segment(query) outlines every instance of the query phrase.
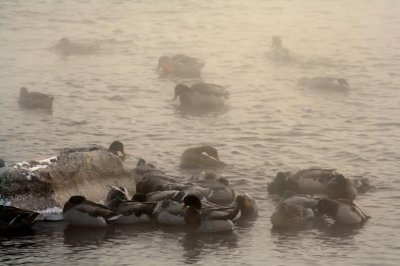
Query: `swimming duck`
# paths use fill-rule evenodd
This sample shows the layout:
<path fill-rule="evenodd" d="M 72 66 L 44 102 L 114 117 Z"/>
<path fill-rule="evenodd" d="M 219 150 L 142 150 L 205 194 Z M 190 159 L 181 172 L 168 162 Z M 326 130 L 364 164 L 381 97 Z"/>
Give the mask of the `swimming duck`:
<path fill-rule="evenodd" d="M 198 108 L 212 108 L 219 107 L 223 106 L 225 101 L 228 97 L 229 93 L 225 88 L 219 85 L 208 83 L 197 83 L 189 87 L 183 84 L 176 85 L 175 90 L 173 101 L 179 97 L 179 101 L 183 107 Z"/>
<path fill-rule="evenodd" d="M 219 159 L 218 155 L 218 151 L 213 147 L 206 145 L 205 146 L 195 147 L 189 148 L 184 151 L 181 157 L 181 167 L 186 168 L 202 168 L 211 167 L 224 166 L 225 164 Z"/>
<path fill-rule="evenodd" d="M 302 226 L 306 224 L 309 218 L 313 217 L 314 215 L 311 209 L 303 207 L 302 205 L 294 204 L 283 202 L 281 202 L 278 206 L 274 212 L 271 217 L 271 222 L 274 227 L 295 227 Z"/>
<path fill-rule="evenodd" d="M 271 194 L 277 194 L 281 195 L 286 191 L 292 191 L 297 194 L 307 194 L 311 195 L 320 194 L 328 194 L 335 197 L 338 195 L 345 198 L 354 199 L 354 191 L 350 187 L 354 185 L 351 181 L 341 182 L 342 179 L 349 180 L 343 176 L 344 177 L 339 177 L 341 174 L 334 169 L 309 168 L 307 169 L 303 169 L 296 172 L 279 172 L 274 180 L 268 184 L 268 192 Z M 328 188 L 328 183 L 329 185 L 329 191 Z"/>
<path fill-rule="evenodd" d="M 10 206 L 6 206 L 0 205 L 0 231 L 16 230 L 20 229 L 29 228 L 36 223 L 39 213 L 31 211 L 25 210 Z"/>
<path fill-rule="evenodd" d="M 188 228 L 197 232 L 206 233 L 211 233 L 231 231 L 233 230 L 233 221 L 226 219 L 226 215 L 224 212 L 225 208 L 202 210 L 202 204 L 200 200 L 197 196 L 193 195 L 187 195 L 184 199 L 184 207 L 185 209 L 184 214 L 184 218 L 185 224 Z"/>
<path fill-rule="evenodd" d="M 67 148 L 60 150 L 60 154 L 66 154 L 76 152 L 87 152 L 97 150 L 108 150 L 108 152 L 112 153 L 117 156 L 121 158 L 122 160 L 125 159 L 126 155 L 124 151 L 124 146 L 122 142 L 120 141 L 113 141 L 110 145 L 108 149 L 107 149 L 102 146 L 98 145 L 94 145 L 86 147 Z"/>
<path fill-rule="evenodd" d="M 350 88 L 349 84 L 347 80 L 343 78 L 323 77 L 316 77 L 310 78 L 304 77 L 306 78 L 301 78 L 298 82 L 299 86 L 308 87 L 306 88 L 315 89 L 324 89 L 340 91 L 344 91 L 349 89 Z"/>
<path fill-rule="evenodd" d="M 88 200 L 82 196 L 72 196 L 65 204 L 63 210 L 63 216 L 66 221 L 70 224 L 74 226 L 84 226 L 103 227 L 107 226 L 107 222 L 120 218 L 115 212 L 103 205 L 92 202 Z"/>
<path fill-rule="evenodd" d="M 52 47 L 57 50 L 64 55 L 70 55 L 74 54 L 77 55 L 81 55 L 90 54 L 99 50 L 100 46 L 98 43 L 82 43 L 72 42 L 69 38 L 65 37 L 64 37 L 59 40 L 59 43 Z"/>
<path fill-rule="evenodd" d="M 348 200 L 342 199 L 337 200 L 325 198 L 320 200 L 317 206 L 317 211 L 320 213 L 325 214 L 333 218 L 337 223 L 344 224 L 356 224 L 361 223 L 369 219 L 371 217 L 364 213 L 361 209 L 352 202 Z"/>
<path fill-rule="evenodd" d="M 171 57 L 167 56 L 161 56 L 159 59 L 158 65 L 156 70 L 161 72 L 161 74 L 167 75 L 171 75 L 181 77 L 197 77 L 201 75 L 201 69 L 205 66 L 204 62 L 200 61 L 199 59 L 182 54 L 178 54 Z"/>
<path fill-rule="evenodd" d="M 27 88 L 23 86 L 20 90 L 19 100 L 18 100 L 20 105 L 27 108 L 37 108 L 48 109 L 52 109 L 53 99 L 54 101 L 54 96 L 53 96 L 38 92 L 28 92 Z"/>
<path fill-rule="evenodd" d="M 286 62 L 293 61 L 295 58 L 294 54 L 288 49 L 284 47 L 283 48 L 281 37 L 279 36 L 273 36 L 272 38 L 272 42 L 271 46 L 270 51 L 267 52 L 267 57 L 271 60 L 281 62 Z"/>

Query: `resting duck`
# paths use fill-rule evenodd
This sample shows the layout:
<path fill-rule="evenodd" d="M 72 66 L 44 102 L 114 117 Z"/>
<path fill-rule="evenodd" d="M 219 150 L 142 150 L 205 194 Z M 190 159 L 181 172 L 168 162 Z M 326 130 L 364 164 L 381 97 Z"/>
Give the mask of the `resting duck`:
<path fill-rule="evenodd" d="M 103 205 L 92 202 L 88 200 L 82 196 L 72 196 L 65 204 L 63 210 L 63 216 L 66 221 L 70 224 L 74 226 L 83 226 L 102 227 L 106 227 L 109 222 L 120 217 L 115 212 Z"/>
<path fill-rule="evenodd" d="M 310 208 L 306 208 L 301 205 L 282 202 L 278 206 L 274 212 L 271 217 L 271 222 L 274 227 L 296 227 L 305 225 L 310 218 L 315 216 Z"/>
<path fill-rule="evenodd" d="M 27 88 L 23 86 L 20 90 L 19 100 L 18 100 L 20 105 L 27 108 L 33 108 L 52 109 L 53 104 L 54 96 L 53 96 L 38 92 L 28 92 Z"/>
<path fill-rule="evenodd" d="M 214 184 L 204 184 L 205 187 L 209 188 L 209 192 L 207 193 L 206 198 L 209 201 L 213 203 L 222 205 L 229 204 L 233 202 L 236 196 L 236 191 L 231 188 L 229 184 L 229 181 L 225 178 L 219 177 Z"/>
<path fill-rule="evenodd" d="M 86 147 L 66 148 L 61 150 L 59 154 L 66 154 L 76 152 L 87 152 L 97 150 L 108 150 L 108 152 L 112 153 L 117 156 L 121 158 L 122 160 L 125 159 L 126 155 L 124 151 L 124 146 L 122 142 L 120 141 L 113 141 L 109 147 L 108 149 L 107 149 L 102 146 L 98 145 L 94 145 Z"/>
<path fill-rule="evenodd" d="M 189 195 L 184 198 L 184 217 L 185 225 L 190 229 L 197 232 L 206 233 L 213 233 L 231 231 L 233 230 L 233 222 L 227 218 L 227 214 L 223 211 L 228 208 L 218 208 L 214 209 L 202 210 L 202 204 L 200 200 L 197 196 L 193 195 Z"/>
<path fill-rule="evenodd" d="M 248 219 L 252 219 L 258 216 L 258 208 L 255 199 L 246 193 L 244 194 L 238 195 L 235 199 L 233 206 L 238 209 L 240 210 L 240 220 Z"/>
<path fill-rule="evenodd" d="M 285 192 L 282 197 L 283 197 L 282 203 L 283 202 L 290 204 L 300 205 L 306 208 L 310 208 L 314 210 L 318 204 L 321 198 L 309 196 L 310 195 L 301 194 L 297 194 L 291 191 L 285 191 Z"/>
<path fill-rule="evenodd" d="M 213 147 L 206 145 L 205 146 L 195 147 L 189 148 L 184 151 L 181 157 L 181 167 L 186 168 L 202 168 L 213 167 L 224 166 L 225 164 L 219 159 L 218 155 L 218 151 Z"/>
<path fill-rule="evenodd" d="M 293 61 L 295 58 L 294 54 L 288 49 L 282 46 L 282 42 L 281 37 L 277 36 L 273 36 L 272 40 L 272 44 L 270 49 L 271 50 L 267 52 L 267 57 L 271 60 L 281 62 L 286 62 Z"/>
<path fill-rule="evenodd" d="M 298 82 L 299 86 L 308 87 L 306 88 L 315 89 L 324 89 L 340 91 L 344 91 L 349 89 L 350 87 L 347 80 L 343 78 L 323 77 L 318 77 L 308 78 L 307 77 L 300 79 Z"/>
<path fill-rule="evenodd" d="M 225 101 L 229 95 L 228 91 L 223 87 L 215 84 L 207 83 L 197 83 L 189 87 L 183 84 L 176 85 L 175 90 L 173 101 L 179 97 L 179 100 L 182 106 L 188 108 L 214 108 L 223 106 Z"/>
<path fill-rule="evenodd" d="M 332 197 L 339 197 L 352 200 L 357 196 L 356 190 L 352 188 L 354 184 L 334 169 L 309 168 L 298 171 L 294 173 L 292 172 L 279 172 L 274 180 L 268 184 L 268 192 L 271 194 L 277 194 L 282 195 L 286 191 L 292 191 L 298 194 L 307 194 L 311 195 L 320 194 L 326 194 Z"/>
<path fill-rule="evenodd" d="M 205 64 L 201 61 L 199 59 L 182 54 L 178 54 L 171 57 L 167 56 L 161 56 L 159 59 L 158 65 L 156 70 L 161 72 L 161 74 L 166 75 L 171 75 L 181 77 L 197 77 L 201 75 L 201 71 Z"/>
<path fill-rule="evenodd" d="M 98 43 L 81 43 L 71 42 L 70 38 L 64 37 L 59 40 L 59 43 L 52 47 L 57 50 L 64 55 L 73 55 L 71 54 L 80 55 L 90 54 L 99 50 L 100 46 Z"/>
<path fill-rule="evenodd" d="M 21 229 L 29 228 L 36 223 L 39 213 L 31 211 L 25 210 L 10 206 L 6 206 L 0 205 L 0 231 L 16 230 Z"/>
<path fill-rule="evenodd" d="M 371 217 L 366 215 L 363 211 L 352 202 L 348 200 L 342 199 L 335 200 L 326 198 L 320 200 L 317 206 L 317 211 L 320 213 L 325 214 L 333 218 L 336 223 L 343 224 L 356 224 L 361 223 L 369 219 Z"/>

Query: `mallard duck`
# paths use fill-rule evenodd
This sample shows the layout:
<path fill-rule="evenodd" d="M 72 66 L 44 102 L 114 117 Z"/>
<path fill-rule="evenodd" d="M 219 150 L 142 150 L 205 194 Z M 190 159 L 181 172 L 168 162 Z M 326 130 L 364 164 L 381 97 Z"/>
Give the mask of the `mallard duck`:
<path fill-rule="evenodd" d="M 302 205 L 294 204 L 283 202 L 281 202 L 278 206 L 274 212 L 271 217 L 271 222 L 274 227 L 295 227 L 302 226 L 306 224 L 309 218 L 313 217 L 313 213 L 311 209 L 303 207 Z"/>
<path fill-rule="evenodd" d="M 72 42 L 69 38 L 65 37 L 64 37 L 59 40 L 59 43 L 52 47 L 57 50 L 64 55 L 68 56 L 73 54 L 77 55 L 81 55 L 90 54 L 95 52 L 99 50 L 100 46 L 98 43 L 79 42 Z"/>
<path fill-rule="evenodd" d="M 349 179 L 345 178 L 342 174 L 338 174 L 331 180 L 327 183 L 326 190 L 326 195 L 331 198 L 336 199 L 347 199 L 351 201 L 355 199 L 357 195 L 357 190 L 353 182 Z"/>
<path fill-rule="evenodd" d="M 295 55 L 288 49 L 284 47 L 283 48 L 281 37 L 277 36 L 273 36 L 272 38 L 272 42 L 270 50 L 267 53 L 267 57 L 271 60 L 281 62 L 289 62 L 294 60 L 295 59 Z"/>
<path fill-rule="evenodd" d="M 122 160 L 125 159 L 126 155 L 124 151 L 124 146 L 122 142 L 117 140 L 118 141 L 113 141 L 110 145 L 108 149 L 104 148 L 103 146 L 97 145 L 93 145 L 85 147 L 67 148 L 60 150 L 60 154 L 64 154 L 76 152 L 87 152 L 97 150 L 107 150 L 117 156 L 121 158 Z"/>
<path fill-rule="evenodd" d="M 184 219 L 185 223 L 188 228 L 197 232 L 206 233 L 213 233 L 231 231 L 233 230 L 233 222 L 225 217 L 230 214 L 227 214 L 223 211 L 228 208 L 218 208 L 214 209 L 202 210 L 202 205 L 200 200 L 197 196 L 193 195 L 187 195 L 184 199 Z"/>
<path fill-rule="evenodd" d="M 0 205 L 0 231 L 16 230 L 20 229 L 29 228 L 36 223 L 39 213 L 18 208 L 10 206 L 6 206 Z"/>
<path fill-rule="evenodd" d="M 258 209 L 257 204 L 254 198 L 252 198 L 249 194 L 245 193 L 237 196 L 236 197 L 234 202 L 234 206 L 238 208 L 240 211 L 240 218 L 241 220 L 254 218 L 258 216 Z"/>
<path fill-rule="evenodd" d="M 53 96 L 38 92 L 28 92 L 27 88 L 23 86 L 20 90 L 19 100 L 18 100 L 20 105 L 27 108 L 37 108 L 48 109 L 52 109 L 53 102 L 54 100 L 54 96 Z"/>
<path fill-rule="evenodd" d="M 183 84 L 176 85 L 175 90 L 173 101 L 178 98 L 182 106 L 188 108 L 211 108 L 222 107 L 229 95 L 228 91 L 223 87 L 215 84 L 207 83 L 197 83 L 189 87 Z"/>
<path fill-rule="evenodd" d="M 65 204 L 63 210 L 63 216 L 66 221 L 70 224 L 74 226 L 84 226 L 103 227 L 107 226 L 108 222 L 120 218 L 117 214 L 106 206 L 89 201 L 85 197 L 81 196 L 72 196 Z"/>
<path fill-rule="evenodd" d="M 171 75 L 181 77 L 197 77 L 201 75 L 201 71 L 204 66 L 204 62 L 196 58 L 192 57 L 182 54 L 178 54 L 171 57 L 167 56 L 161 56 L 159 59 L 158 65 L 156 70 L 161 72 L 161 74 L 166 75 Z"/>
<path fill-rule="evenodd" d="M 340 182 L 341 179 L 349 180 L 334 169 L 308 168 L 310 169 L 305 169 L 295 172 L 279 172 L 274 180 L 268 184 L 268 192 L 271 194 L 277 194 L 282 195 L 286 191 L 291 191 L 297 194 L 306 194 L 310 195 L 321 194 L 328 194 L 335 197 L 338 196 L 345 198 L 354 199 L 355 195 L 353 189 L 351 189 L 352 181 Z M 341 187 L 344 191 L 339 191 Z M 329 191 L 328 188 L 328 183 L 329 185 Z"/>
<path fill-rule="evenodd" d="M 118 203 L 114 202 L 113 208 L 111 208 L 114 212 L 120 216 L 113 220 L 109 223 L 118 224 L 132 224 L 145 223 L 150 222 L 153 210 L 157 203 L 148 202 L 128 201 L 121 201 Z"/>
<path fill-rule="evenodd" d="M 211 167 L 224 166 L 225 164 L 219 159 L 218 155 L 218 151 L 213 147 L 206 145 L 205 146 L 195 147 L 189 148 L 184 151 L 181 157 L 181 167 L 186 168 L 204 168 Z"/>
<path fill-rule="evenodd" d="M 342 199 L 337 200 L 325 198 L 320 200 L 317 206 L 317 211 L 320 213 L 325 214 L 333 218 L 336 223 L 343 224 L 356 224 L 361 223 L 369 219 L 371 217 L 364 213 L 361 209 L 352 202 L 348 200 Z"/>
<path fill-rule="evenodd" d="M 308 78 L 307 77 L 300 79 L 298 82 L 299 85 L 305 87 L 312 89 L 324 89 L 340 91 L 348 90 L 350 87 L 347 80 L 343 78 L 325 77 L 318 77 Z"/>
<path fill-rule="evenodd" d="M 232 189 L 229 185 L 229 181 L 225 178 L 220 177 L 212 184 L 205 184 L 204 183 L 205 187 L 209 188 L 209 191 L 206 196 L 206 199 L 211 202 L 217 204 L 222 204 L 220 205 L 228 204 L 233 202 L 236 196 L 236 191 Z"/>
<path fill-rule="evenodd" d="M 317 197 L 313 197 L 309 195 L 301 194 L 297 194 L 291 191 L 285 191 L 285 192 L 282 197 L 284 199 L 281 201 L 290 204 L 300 205 L 306 208 L 308 208 L 315 209 L 318 203 L 321 198 Z"/>

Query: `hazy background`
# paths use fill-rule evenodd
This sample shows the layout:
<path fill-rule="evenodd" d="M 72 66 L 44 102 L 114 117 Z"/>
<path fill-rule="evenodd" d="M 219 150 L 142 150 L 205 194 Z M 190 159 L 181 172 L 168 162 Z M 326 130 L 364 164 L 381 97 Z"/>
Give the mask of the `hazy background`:
<path fill-rule="evenodd" d="M 229 165 L 218 173 L 228 178 L 236 189 L 249 192 L 258 199 L 261 216 L 251 225 L 237 228 L 233 234 L 192 238 L 184 233 L 164 230 L 126 228 L 123 232 L 78 233 L 85 241 L 70 241 L 71 233 L 58 226 L 37 228 L 34 235 L 2 242 L 0 261 L 7 263 L 21 262 L 103 264 L 114 262 L 129 264 L 179 264 L 183 263 L 214 264 L 300 264 L 395 265 L 400 261 L 399 199 L 400 123 L 400 1 L 295 1 L 46 1 L 8 1 L 0 0 L 0 155 L 9 163 L 52 156 L 61 148 L 95 143 L 108 146 L 114 138 L 124 142 L 128 155 L 126 167 L 132 169 L 140 156 L 173 174 L 190 175 L 179 168 L 179 156 L 186 147 L 205 143 L 214 145 L 220 152 L 220 158 Z M 366 176 L 377 189 L 357 198 L 355 202 L 373 217 L 363 227 L 350 229 L 326 227 L 294 232 L 277 232 L 271 229 L 270 216 L 276 204 L 267 196 L 266 186 L 278 171 L 312 166 L 335 167 L 349 177 Z M 174 87 L 179 80 L 160 78 L 155 72 L 159 56 L 184 53 L 204 59 L 203 80 L 228 87 L 231 94 L 226 111 L 202 116 L 182 114 L 171 101 Z M 347 78 L 352 88 L 348 93 L 326 92 L 297 88 L 297 80 L 305 76 L 334 76 Z M 20 86 L 55 95 L 53 113 L 21 109 L 17 103 Z M 62 36 L 77 42 L 99 43 L 101 49 L 93 54 L 64 56 L 50 49 Z M 268 61 L 265 57 L 273 35 L 281 35 L 284 45 L 298 55 L 299 61 L 292 64 L 281 64 Z"/>

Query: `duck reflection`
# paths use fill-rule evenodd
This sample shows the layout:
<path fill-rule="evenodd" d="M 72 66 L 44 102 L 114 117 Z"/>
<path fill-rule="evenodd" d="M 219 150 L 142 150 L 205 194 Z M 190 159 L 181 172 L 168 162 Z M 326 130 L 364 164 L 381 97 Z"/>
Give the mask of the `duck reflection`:
<path fill-rule="evenodd" d="M 106 236 L 109 229 L 107 228 L 81 227 L 67 226 L 64 230 L 64 244 L 65 244 L 73 246 L 84 246 L 89 244 L 93 244 L 98 245 L 104 242 Z"/>
<path fill-rule="evenodd" d="M 238 236 L 233 232 L 224 232 L 226 233 L 210 234 L 187 233 L 180 241 L 184 250 L 183 255 L 184 263 L 191 264 L 198 262 L 202 258 L 202 254 L 211 252 L 215 250 L 221 250 L 221 248 L 226 248 L 226 250 L 230 250 L 234 249 L 238 247 Z"/>

